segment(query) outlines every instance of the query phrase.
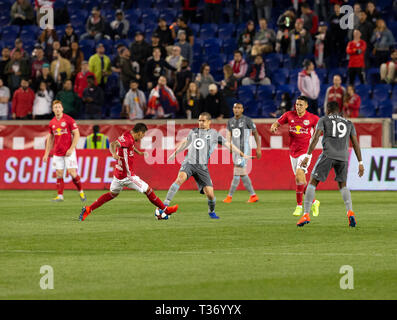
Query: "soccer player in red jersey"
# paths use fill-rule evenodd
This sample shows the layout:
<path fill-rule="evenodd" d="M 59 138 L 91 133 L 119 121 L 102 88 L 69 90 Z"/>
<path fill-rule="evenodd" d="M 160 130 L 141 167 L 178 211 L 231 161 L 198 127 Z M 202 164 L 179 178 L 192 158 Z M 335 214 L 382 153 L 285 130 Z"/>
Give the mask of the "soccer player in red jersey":
<path fill-rule="evenodd" d="M 80 200 L 86 201 L 80 178 L 77 172 L 78 167 L 77 162 L 76 151 L 75 149 L 80 136 L 77 124 L 73 118 L 63 113 L 63 109 L 62 102 L 58 100 L 54 100 L 52 106 L 55 117 L 49 122 L 49 134 L 46 143 L 46 147 L 43 159 L 44 163 L 48 161 L 49 154 L 54 146 L 53 166 L 56 170 L 58 196 L 52 200 L 59 203 L 65 199 L 63 197 L 64 183 L 63 177 L 65 168 L 66 168 L 68 174 L 72 175 L 72 180 L 79 192 Z"/>
<path fill-rule="evenodd" d="M 295 103 L 295 110 L 286 112 L 275 122 L 271 125 L 271 132 L 276 133 L 279 127 L 284 124 L 289 124 L 289 131 L 290 143 L 289 147 L 291 163 L 296 182 L 296 194 L 297 206 L 293 214 L 295 216 L 300 216 L 303 210 L 302 206 L 303 202 L 303 194 L 305 193 L 307 168 L 309 167 L 310 163 L 308 163 L 306 167 L 302 167 L 301 163 L 306 156 L 312 134 L 312 129 L 315 130 L 319 117 L 306 111 L 308 104 L 307 98 L 303 96 L 299 96 Z M 320 201 L 314 200 L 312 208 L 313 212 L 313 216 L 318 216 Z"/>
<path fill-rule="evenodd" d="M 163 202 L 157 197 L 152 188 L 135 174 L 133 170 L 134 152 L 140 155 L 144 154 L 135 147 L 135 143 L 139 141 L 144 137 L 148 127 L 143 123 L 137 123 L 131 131 L 126 131 L 116 140 L 111 143 L 109 149 L 113 157 L 117 162 L 114 168 L 114 176 L 110 188 L 110 192 L 106 193 L 101 196 L 93 203 L 89 206 L 83 207 L 79 218 L 80 221 L 84 221 L 91 212 L 104 204 L 118 196 L 121 191 L 125 187 L 139 191 L 141 193 L 145 193 L 150 202 L 160 209 L 160 213 L 165 213 L 169 215 L 177 211 L 179 205 L 171 206 L 165 206 Z M 161 214 L 156 218 L 161 219 L 166 219 L 169 217 L 161 218 Z"/>

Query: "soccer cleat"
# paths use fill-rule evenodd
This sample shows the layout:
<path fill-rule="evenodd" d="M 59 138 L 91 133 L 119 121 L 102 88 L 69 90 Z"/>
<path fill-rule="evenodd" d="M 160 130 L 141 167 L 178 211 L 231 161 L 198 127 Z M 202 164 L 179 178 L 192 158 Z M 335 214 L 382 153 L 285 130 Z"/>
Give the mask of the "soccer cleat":
<path fill-rule="evenodd" d="M 313 203 L 311 208 L 313 216 L 316 217 L 319 215 L 319 211 L 320 201 L 316 200 L 315 199 L 314 203 Z"/>
<path fill-rule="evenodd" d="M 84 192 L 82 190 L 79 194 L 80 198 L 82 202 L 85 202 L 87 199 Z"/>
<path fill-rule="evenodd" d="M 64 198 L 59 196 L 59 195 L 51 200 L 54 202 L 60 202 L 64 201 Z"/>
<path fill-rule="evenodd" d="M 297 206 L 294 212 L 293 211 L 293 216 L 300 216 L 302 214 L 303 210 L 302 206 Z"/>
<path fill-rule="evenodd" d="M 256 194 L 251 196 L 250 195 L 249 201 L 248 199 L 247 203 L 253 203 L 259 201 L 259 199 L 257 195 Z"/>
<path fill-rule="evenodd" d="M 176 212 L 178 209 L 178 204 L 177 204 L 173 206 L 169 206 L 164 209 L 164 211 L 167 215 L 171 215 L 171 214 Z"/>
<path fill-rule="evenodd" d="M 91 213 L 91 210 L 89 206 L 84 206 L 86 207 L 83 207 L 81 212 L 79 218 L 80 221 L 84 221 L 89 214 Z"/>
<path fill-rule="evenodd" d="M 223 201 L 225 203 L 231 203 L 232 201 L 232 197 L 228 195 L 227 196 Z"/>
<path fill-rule="evenodd" d="M 353 211 L 349 210 L 347 214 L 349 225 L 349 227 L 355 227 L 357 223 L 356 220 L 355 215 Z"/>
<path fill-rule="evenodd" d="M 210 212 L 209 214 L 210 218 L 215 219 L 219 219 L 220 217 L 215 214 L 217 213 L 213 212 Z"/>
<path fill-rule="evenodd" d="M 303 215 L 300 219 L 297 224 L 298 227 L 302 227 L 306 224 L 310 223 L 310 218 L 309 213 L 307 213 Z"/>

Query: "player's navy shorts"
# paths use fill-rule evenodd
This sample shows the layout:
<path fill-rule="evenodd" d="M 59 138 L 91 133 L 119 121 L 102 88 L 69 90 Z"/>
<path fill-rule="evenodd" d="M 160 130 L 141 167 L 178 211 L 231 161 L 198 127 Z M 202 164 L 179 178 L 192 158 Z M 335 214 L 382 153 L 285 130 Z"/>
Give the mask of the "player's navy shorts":
<path fill-rule="evenodd" d="M 196 164 L 185 163 L 187 164 L 182 164 L 180 171 L 185 172 L 187 175 L 187 180 L 188 178 L 193 177 L 197 183 L 198 189 L 202 195 L 203 194 L 204 194 L 203 188 L 207 186 L 213 187 L 211 186 L 213 186 L 208 169 L 209 168 L 204 165 Z"/>
<path fill-rule="evenodd" d="M 340 182 L 347 182 L 348 161 L 342 161 L 329 158 L 322 153 L 319 157 L 312 171 L 311 176 L 315 179 L 319 181 L 324 182 L 327 178 L 332 168 L 334 168 L 335 173 L 336 177 L 335 176 L 335 181 Z"/>

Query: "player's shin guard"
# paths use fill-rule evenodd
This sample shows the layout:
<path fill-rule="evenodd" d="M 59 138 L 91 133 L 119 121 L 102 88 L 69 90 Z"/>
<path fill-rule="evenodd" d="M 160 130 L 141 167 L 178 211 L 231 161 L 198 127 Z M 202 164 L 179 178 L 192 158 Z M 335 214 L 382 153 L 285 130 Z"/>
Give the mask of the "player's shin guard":
<path fill-rule="evenodd" d="M 168 206 L 171 202 L 173 198 L 178 191 L 180 187 L 177 183 L 173 183 L 169 189 L 167 194 L 166 199 L 164 202 L 164 204 Z"/>
<path fill-rule="evenodd" d="M 231 185 L 228 195 L 232 197 L 238 186 L 240 182 L 240 176 L 238 176 L 234 175 Z"/>
<path fill-rule="evenodd" d="M 109 193 L 104 194 L 97 199 L 94 203 L 90 205 L 90 210 L 92 211 L 103 205 L 105 203 L 113 199 L 114 197 L 112 193 L 111 192 L 107 192 Z"/>
<path fill-rule="evenodd" d="M 301 206 L 303 202 L 303 197 L 305 186 L 305 184 L 297 183 L 296 186 L 296 197 L 297 205 Z"/>
<path fill-rule="evenodd" d="M 311 184 L 309 184 L 306 191 L 304 203 L 304 213 L 310 213 L 311 208 L 313 201 L 315 197 L 315 193 L 316 187 Z"/>
<path fill-rule="evenodd" d="M 57 178 L 57 187 L 58 195 L 59 195 L 63 196 L 64 186 L 64 179 L 62 178 Z"/>
<path fill-rule="evenodd" d="M 347 212 L 348 210 L 353 211 L 352 207 L 352 203 L 350 190 L 346 187 L 343 187 L 340 191 L 342 195 L 343 200 L 345 204 Z"/>
<path fill-rule="evenodd" d="M 81 180 L 79 175 L 78 175 L 74 178 L 72 178 L 72 180 L 78 191 L 80 192 L 82 191 L 82 187 Z"/>
<path fill-rule="evenodd" d="M 255 193 L 255 192 L 253 188 L 252 183 L 248 175 L 244 175 L 246 176 L 242 176 L 241 179 L 244 185 L 244 186 L 248 192 L 249 192 L 251 196 L 256 194 Z"/>
<path fill-rule="evenodd" d="M 150 202 L 162 210 L 166 207 L 165 206 L 163 202 L 156 196 L 153 189 L 149 187 L 147 191 L 145 193 Z"/>
<path fill-rule="evenodd" d="M 214 212 L 215 210 L 216 201 L 216 197 L 212 200 L 208 200 L 209 213 L 210 212 Z"/>

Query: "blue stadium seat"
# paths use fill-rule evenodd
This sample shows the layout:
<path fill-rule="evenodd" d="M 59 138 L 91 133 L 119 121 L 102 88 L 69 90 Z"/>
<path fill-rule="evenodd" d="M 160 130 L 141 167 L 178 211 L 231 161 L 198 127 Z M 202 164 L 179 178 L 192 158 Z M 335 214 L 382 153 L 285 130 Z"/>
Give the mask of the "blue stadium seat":
<path fill-rule="evenodd" d="M 84 56 L 88 61 L 89 57 L 95 53 L 95 40 L 89 39 L 79 40 L 80 49 L 83 51 Z"/>
<path fill-rule="evenodd" d="M 229 28 L 220 27 L 218 30 L 218 38 L 222 40 L 231 39 L 233 36 L 233 34 Z"/>
<path fill-rule="evenodd" d="M 165 9 L 169 7 L 169 4 L 167 0 L 154 0 L 153 2 L 153 6 L 158 9 Z"/>
<path fill-rule="evenodd" d="M 4 26 L 9 24 L 10 20 L 10 16 L 8 15 L 4 15 L 0 16 L 0 26 Z"/>
<path fill-rule="evenodd" d="M 172 24 L 175 20 L 175 12 L 171 9 L 172 10 L 167 9 L 162 9 L 159 15 L 159 19 L 160 18 L 164 19 L 167 23 L 168 25 Z"/>
<path fill-rule="evenodd" d="M 150 9 L 146 9 L 142 12 L 141 19 L 142 23 L 146 24 L 150 23 L 154 23 L 157 24 L 157 22 L 159 15 L 159 10 L 152 8 L 148 8 Z"/>
<path fill-rule="evenodd" d="M 285 68 L 279 68 L 279 69 L 272 73 L 272 83 L 278 86 L 279 85 L 286 84 L 288 80 L 289 74 L 289 69 Z"/>
<path fill-rule="evenodd" d="M 261 117 L 267 118 L 271 117 L 270 114 L 271 113 L 276 111 L 277 107 L 276 103 L 271 99 L 267 99 L 269 100 L 264 100 L 260 102 L 261 110 Z"/>
<path fill-rule="evenodd" d="M 200 32 L 200 26 L 201 28 L 200 24 L 195 23 L 191 23 L 189 26 L 191 29 L 195 37 L 197 38 Z"/>
<path fill-rule="evenodd" d="M 221 44 L 221 40 L 216 38 L 209 38 L 205 40 L 204 41 L 204 46 L 203 44 L 204 52 L 207 55 L 219 55 L 220 53 Z"/>
<path fill-rule="evenodd" d="M 84 3 L 84 8 L 89 11 L 91 12 L 92 8 L 95 7 L 100 7 L 100 1 L 98 0 L 86 0 L 82 3 Z"/>
<path fill-rule="evenodd" d="M 378 117 L 385 118 L 391 118 L 393 113 L 393 105 L 391 101 L 387 100 L 383 101 L 381 101 L 378 105 Z"/>
<path fill-rule="evenodd" d="M 259 101 L 263 99 L 264 100 L 274 99 L 273 98 L 273 97 L 275 93 L 275 86 L 273 85 L 259 85 L 257 89 L 257 98 Z"/>
<path fill-rule="evenodd" d="M 253 100 L 249 101 L 248 101 L 242 105 L 244 105 L 244 114 L 250 117 L 255 118 L 260 117 L 262 114 L 262 110 L 261 105 L 259 102 Z"/>
<path fill-rule="evenodd" d="M 374 86 L 373 93 L 373 100 L 378 101 L 384 101 L 389 99 L 391 92 L 391 85 L 387 84 L 378 84 Z"/>
<path fill-rule="evenodd" d="M 219 27 L 215 24 L 202 24 L 200 30 L 200 39 L 207 40 L 205 39 L 213 38 L 217 36 L 218 28 Z"/>
<path fill-rule="evenodd" d="M 134 25 L 141 22 L 141 14 L 142 14 L 140 10 L 133 10 L 135 11 L 131 11 L 125 14 L 125 18 L 130 22 L 130 28 L 133 28 Z"/>
<path fill-rule="evenodd" d="M 237 44 L 235 39 L 233 38 L 229 39 L 225 40 L 224 39 L 222 49 L 223 47 L 223 53 L 228 54 L 233 54 L 234 50 L 236 50 Z"/>
<path fill-rule="evenodd" d="M 271 63 L 277 65 L 277 67 L 281 67 L 283 63 L 283 59 L 284 59 L 283 55 L 278 53 L 270 53 L 266 55 L 266 61 Z"/>
<path fill-rule="evenodd" d="M 292 99 L 293 99 L 295 95 L 296 87 L 290 84 L 282 84 L 284 85 L 279 85 L 276 90 L 276 98 L 277 100 L 281 100 L 281 95 L 286 92 L 288 92 Z"/>
<path fill-rule="evenodd" d="M 375 117 L 376 117 L 376 108 L 372 101 L 370 100 L 366 100 L 368 101 L 362 101 L 359 112 L 360 116 L 368 118 Z"/>
<path fill-rule="evenodd" d="M 333 83 L 333 79 L 334 75 L 340 75 L 342 78 L 342 82 L 345 83 L 347 76 L 347 68 L 342 68 L 343 67 L 339 68 L 334 68 L 330 70 L 329 69 L 328 76 L 328 80 L 329 84 L 331 84 Z"/>
<path fill-rule="evenodd" d="M 367 70 L 366 79 L 367 77 L 367 82 L 372 85 L 376 85 L 380 83 L 380 79 L 379 68 L 371 68 Z"/>
<path fill-rule="evenodd" d="M 152 5 L 152 1 L 150 0 L 138 0 L 133 2 L 137 2 L 137 4 L 136 4 L 138 8 L 145 9 L 145 10 L 150 9 L 151 5 Z"/>
<path fill-rule="evenodd" d="M 372 86 L 368 84 L 360 84 L 355 87 L 355 89 L 356 93 L 360 96 L 362 101 L 370 99 L 370 97 L 372 93 Z"/>
<path fill-rule="evenodd" d="M 319 69 L 315 69 L 315 71 L 318 76 L 320 83 L 321 84 L 326 83 L 327 77 L 327 70 L 322 68 L 317 68 Z"/>

